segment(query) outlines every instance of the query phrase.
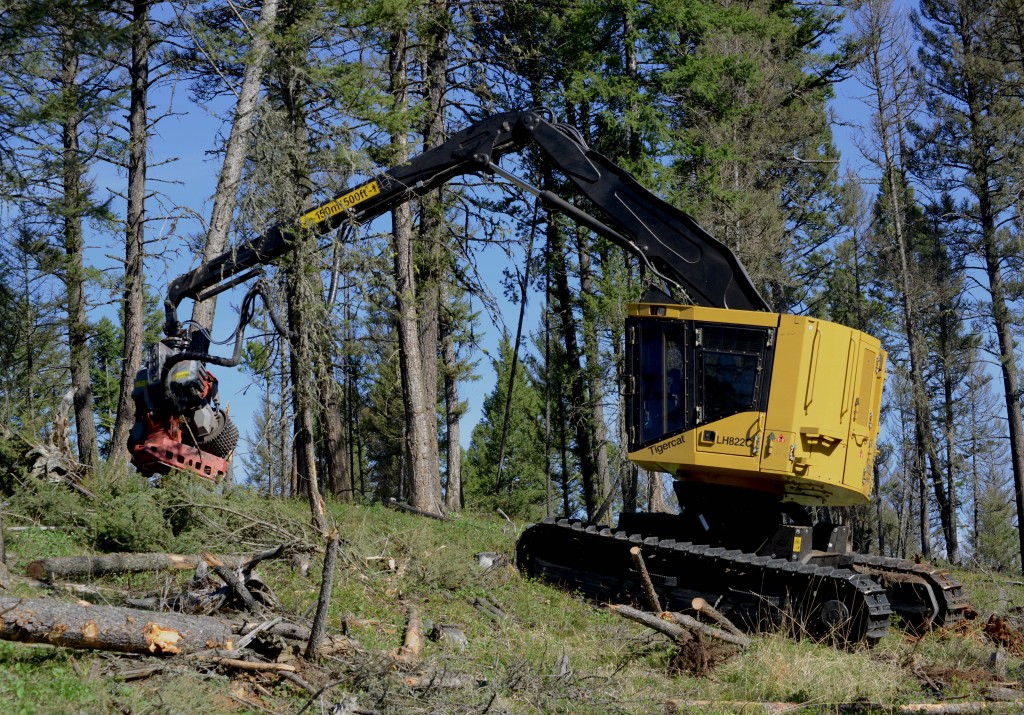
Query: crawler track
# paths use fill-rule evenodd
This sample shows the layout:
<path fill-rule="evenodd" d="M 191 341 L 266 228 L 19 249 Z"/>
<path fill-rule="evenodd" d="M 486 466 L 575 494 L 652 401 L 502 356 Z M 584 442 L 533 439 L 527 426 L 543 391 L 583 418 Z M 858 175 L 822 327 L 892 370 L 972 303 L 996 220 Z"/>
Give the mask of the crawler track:
<path fill-rule="evenodd" d="M 639 545 L 664 609 L 689 610 L 693 597 L 703 597 L 750 630 L 784 626 L 796 632 L 845 644 L 873 643 L 885 635 L 891 611 L 885 592 L 871 577 L 850 569 L 799 563 L 710 546 L 630 534 L 577 521 L 548 519 L 525 530 L 517 545 L 517 565 L 527 574 L 581 592 L 592 598 L 614 602 L 641 602 L 643 590 L 630 561 L 629 548 Z"/>
<path fill-rule="evenodd" d="M 973 618 L 976 614 L 960 583 L 945 571 L 928 564 L 892 558 L 859 554 L 851 554 L 840 557 L 838 565 L 870 576 L 885 588 L 891 607 L 911 630 L 920 632 L 949 625 L 963 618 Z"/>

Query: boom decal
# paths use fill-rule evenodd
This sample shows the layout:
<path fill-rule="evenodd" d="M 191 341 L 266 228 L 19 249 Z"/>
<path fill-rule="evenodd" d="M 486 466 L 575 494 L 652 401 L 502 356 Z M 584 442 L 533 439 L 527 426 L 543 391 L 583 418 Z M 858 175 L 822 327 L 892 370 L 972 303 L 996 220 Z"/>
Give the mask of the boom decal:
<path fill-rule="evenodd" d="M 365 201 L 380 194 L 381 188 L 377 180 L 372 180 L 367 183 L 328 202 L 305 214 L 300 217 L 299 223 L 302 228 L 307 229 L 317 225 L 336 215 L 348 210 Z"/>

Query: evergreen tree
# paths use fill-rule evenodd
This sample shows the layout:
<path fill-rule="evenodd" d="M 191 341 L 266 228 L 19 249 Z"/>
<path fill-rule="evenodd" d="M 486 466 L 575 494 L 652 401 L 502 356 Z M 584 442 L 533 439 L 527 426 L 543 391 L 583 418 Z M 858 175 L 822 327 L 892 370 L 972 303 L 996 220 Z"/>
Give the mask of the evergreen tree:
<path fill-rule="evenodd" d="M 919 170 L 932 189 L 966 197 L 957 205 L 955 233 L 965 239 L 963 247 L 972 267 L 980 268 L 989 299 L 987 311 L 1002 375 L 1018 523 L 1024 518 L 1024 423 L 1020 401 L 1020 378 L 1014 344 L 1013 291 L 1005 273 L 1006 258 L 1017 251 L 1017 238 L 1000 229 L 1001 217 L 1018 203 L 1017 177 L 1024 155 L 1024 106 L 1011 89 L 1017 86 L 1017 66 L 1006 53 L 1006 44 L 992 4 L 981 0 L 923 0 L 915 23 L 921 44 L 918 56 L 929 118 L 914 129 L 919 143 Z M 1020 530 L 1019 544 L 1024 555 L 1024 529 Z"/>
<path fill-rule="evenodd" d="M 467 501 L 472 507 L 489 511 L 499 507 L 508 513 L 535 519 L 542 514 L 546 496 L 543 419 L 543 397 L 521 369 L 517 371 L 511 390 L 512 394 L 502 482 L 497 486 L 499 444 L 506 413 L 505 408 L 511 375 L 512 347 L 508 336 L 504 336 L 500 345 L 498 358 L 491 363 L 498 379 L 495 388 L 484 400 L 482 418 L 473 431 L 471 442 L 465 458 L 464 485 Z"/>

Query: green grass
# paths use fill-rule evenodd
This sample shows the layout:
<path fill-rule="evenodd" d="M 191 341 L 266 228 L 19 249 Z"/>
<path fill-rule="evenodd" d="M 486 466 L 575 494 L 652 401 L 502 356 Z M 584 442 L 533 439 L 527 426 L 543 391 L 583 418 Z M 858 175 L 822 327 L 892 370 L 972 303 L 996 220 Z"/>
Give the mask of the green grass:
<path fill-rule="evenodd" d="M 675 648 L 662 637 L 617 616 L 606 609 L 518 575 L 511 568 L 484 572 L 472 556 L 481 550 L 512 554 L 517 532 L 503 519 L 467 514 L 442 523 L 376 506 L 329 504 L 330 517 L 344 539 L 332 596 L 330 628 L 340 629 L 344 620 L 366 651 L 362 655 L 328 660 L 312 668 L 302 665 L 304 677 L 315 683 L 337 682 L 327 699 L 355 693 L 360 706 L 382 713 L 428 712 L 591 713 L 660 713 L 667 698 L 719 701 L 788 701 L 812 705 L 860 701 L 887 705 L 933 698 L 913 671 L 935 672 L 949 694 L 978 698 L 992 645 L 973 633 L 932 633 L 917 642 L 892 632 L 875 649 L 850 652 L 773 635 L 756 637 L 753 647 L 723 662 L 704 677 L 672 673 Z M 205 672 L 164 660 L 165 672 L 140 681 L 120 683 L 111 674 L 155 661 L 0 642 L 0 702 L 24 713 L 75 712 L 260 712 L 241 703 L 251 700 L 274 712 L 295 712 L 307 696 L 271 679 Z M 308 507 L 301 501 L 267 503 L 243 491 L 224 496 L 207 491 L 189 497 L 208 505 L 178 520 L 178 533 L 168 538 L 166 550 L 195 551 L 200 545 L 225 554 L 279 542 L 284 532 L 311 544 L 315 537 L 308 528 Z M 387 654 L 401 645 L 409 605 L 416 605 L 425 621 L 459 626 L 469 638 L 466 650 L 428 640 L 423 653 L 423 671 L 466 674 L 484 683 L 478 687 L 411 691 Z M 314 553 L 308 579 L 285 561 L 266 562 L 258 570 L 279 596 L 283 612 L 300 617 L 316 602 L 322 556 Z M 91 542 L 88 530 L 20 532 L 7 541 L 15 573 L 34 557 L 82 553 Z M 1024 601 L 1024 590 L 1000 575 L 958 574 L 977 594 L 978 609 L 1006 613 Z M 122 576 L 99 582 L 139 592 L 173 590 L 190 577 L 183 573 Z M 500 605 L 509 618 L 496 623 L 471 605 L 480 596 Z M 183 495 L 166 492 L 156 498 L 165 516 L 171 500 L 180 506 Z M 1018 678 L 1022 663 L 1012 657 L 1007 664 L 1008 677 Z M 569 673 L 559 675 L 559 659 L 568 657 Z M 39 597 L 39 591 L 18 589 L 18 595 Z"/>

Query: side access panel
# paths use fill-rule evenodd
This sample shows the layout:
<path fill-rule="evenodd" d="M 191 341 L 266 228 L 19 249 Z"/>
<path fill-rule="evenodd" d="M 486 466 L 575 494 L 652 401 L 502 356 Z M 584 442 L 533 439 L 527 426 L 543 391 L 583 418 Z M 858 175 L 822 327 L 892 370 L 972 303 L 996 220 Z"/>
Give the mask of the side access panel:
<path fill-rule="evenodd" d="M 768 408 L 761 471 L 784 476 L 787 497 L 804 504 L 854 505 L 867 503 L 873 484 L 871 467 L 878 430 L 877 418 L 884 378 L 884 354 L 877 340 L 861 332 L 833 323 L 803 316 L 783 315 L 781 319 L 772 390 Z"/>

